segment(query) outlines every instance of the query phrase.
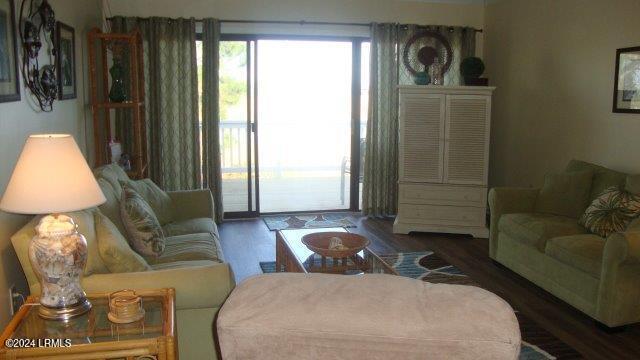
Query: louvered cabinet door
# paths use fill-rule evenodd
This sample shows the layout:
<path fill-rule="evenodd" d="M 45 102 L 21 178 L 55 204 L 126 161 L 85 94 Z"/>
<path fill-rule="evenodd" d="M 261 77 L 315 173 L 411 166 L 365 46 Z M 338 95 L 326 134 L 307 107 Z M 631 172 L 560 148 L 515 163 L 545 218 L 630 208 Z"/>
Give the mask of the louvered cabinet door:
<path fill-rule="evenodd" d="M 447 96 L 440 94 L 400 94 L 400 138 L 399 154 L 400 162 L 399 173 L 400 181 L 413 182 L 433 182 L 440 183 L 443 179 L 444 126 L 445 100 Z"/>
<path fill-rule="evenodd" d="M 487 179 L 490 121 L 490 111 L 491 101 L 489 96 L 467 95 L 447 95 L 446 102 L 446 129 L 445 133 L 444 182 L 454 184 L 486 185 Z"/>

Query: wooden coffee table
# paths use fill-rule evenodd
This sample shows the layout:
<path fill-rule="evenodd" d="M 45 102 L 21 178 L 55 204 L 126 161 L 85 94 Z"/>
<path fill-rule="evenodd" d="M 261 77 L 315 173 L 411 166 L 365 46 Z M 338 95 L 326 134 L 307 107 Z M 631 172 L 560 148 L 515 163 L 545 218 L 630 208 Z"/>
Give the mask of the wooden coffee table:
<path fill-rule="evenodd" d="M 302 237 L 307 234 L 321 232 L 348 232 L 343 228 L 321 228 L 319 229 L 309 229 L 279 230 L 276 234 L 276 272 L 329 273 L 339 274 L 384 273 L 398 275 L 392 267 L 384 261 L 368 247 L 350 258 L 339 259 L 327 258 L 322 257 L 307 248 L 301 241 Z"/>

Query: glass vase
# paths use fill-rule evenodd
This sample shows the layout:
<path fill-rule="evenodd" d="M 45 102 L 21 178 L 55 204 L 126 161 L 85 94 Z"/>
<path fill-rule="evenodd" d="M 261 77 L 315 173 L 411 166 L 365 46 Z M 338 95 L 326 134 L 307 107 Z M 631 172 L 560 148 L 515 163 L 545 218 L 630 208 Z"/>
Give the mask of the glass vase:
<path fill-rule="evenodd" d="M 88 253 L 86 239 L 77 230 L 77 226 L 70 217 L 63 215 L 51 215 L 43 217 L 36 227 L 36 234 L 29 244 L 29 255 L 32 267 L 41 284 L 41 289 L 39 313 L 42 318 L 57 320 L 63 320 L 86 313 L 91 307 L 81 286 L 80 282 L 87 260 Z"/>

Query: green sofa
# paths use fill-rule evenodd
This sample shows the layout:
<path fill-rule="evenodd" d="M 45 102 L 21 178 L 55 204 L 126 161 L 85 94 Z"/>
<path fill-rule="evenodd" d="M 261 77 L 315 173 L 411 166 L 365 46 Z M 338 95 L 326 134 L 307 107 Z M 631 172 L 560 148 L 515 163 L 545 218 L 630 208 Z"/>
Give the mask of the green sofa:
<path fill-rule="evenodd" d="M 592 234 L 578 224 L 577 218 L 535 212 L 539 188 L 492 188 L 488 196 L 491 213 L 490 228 L 490 257 L 494 260 L 519 274 L 590 316 L 602 325 L 611 328 L 633 323 L 640 322 L 640 221 L 634 220 L 625 233 L 613 233 L 607 239 Z M 637 193 L 638 176 L 632 176 L 582 161 L 572 160 L 567 167 L 567 171 L 593 171 L 588 204 L 608 187 L 618 185 Z"/>
<path fill-rule="evenodd" d="M 234 279 L 230 266 L 223 260 L 217 227 L 213 220 L 214 212 L 212 195 L 209 190 L 167 192 L 170 200 L 164 202 L 163 209 L 154 208 L 163 227 L 166 236 L 166 250 L 160 258 L 149 262 L 148 271 L 111 273 L 102 263 L 97 248 L 100 239 L 92 222 L 94 209 L 72 214 L 87 239 L 89 251 L 88 267 L 93 272 L 83 278 L 82 283 L 86 292 L 109 292 L 122 289 L 175 288 L 176 294 L 178 345 L 181 360 L 217 359 L 214 341 L 214 318 L 221 306 L 235 286 Z M 124 229 L 119 213 L 119 201 L 122 190 L 120 182 L 129 180 L 125 172 L 117 165 L 107 165 L 93 171 L 107 200 L 99 209 L 102 214 L 109 218 L 123 235 Z M 32 294 L 39 294 L 40 286 L 28 260 L 28 240 L 33 234 L 32 228 L 37 218 L 12 237 L 12 242 L 28 282 Z M 152 208 L 160 203 L 150 202 Z"/>

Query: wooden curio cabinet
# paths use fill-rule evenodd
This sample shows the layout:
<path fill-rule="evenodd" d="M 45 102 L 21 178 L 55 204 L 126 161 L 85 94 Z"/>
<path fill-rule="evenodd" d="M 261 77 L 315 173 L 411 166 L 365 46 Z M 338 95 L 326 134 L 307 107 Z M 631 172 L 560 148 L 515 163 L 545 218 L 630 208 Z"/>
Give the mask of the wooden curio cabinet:
<path fill-rule="evenodd" d="M 130 160 L 130 169 L 126 169 L 129 176 L 136 179 L 147 177 L 148 163 L 146 126 L 145 122 L 143 60 L 142 38 L 138 30 L 130 33 L 103 33 L 100 29 L 94 28 L 88 34 L 90 86 L 91 94 L 91 108 L 93 119 L 93 130 L 95 154 L 95 167 L 115 162 L 111 155 L 110 144 L 114 141 L 120 142 L 127 141 L 126 147 L 122 144 Z M 115 60 L 120 61 L 126 75 L 123 82 L 125 97 L 120 101 L 112 101 L 109 96 L 110 90 L 110 66 Z M 127 116 L 121 116 L 125 121 L 121 126 L 129 127 L 127 132 L 131 134 L 131 139 L 118 139 L 114 132 L 114 120 L 116 111 L 123 112 Z"/>

